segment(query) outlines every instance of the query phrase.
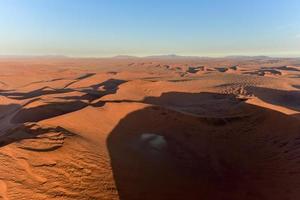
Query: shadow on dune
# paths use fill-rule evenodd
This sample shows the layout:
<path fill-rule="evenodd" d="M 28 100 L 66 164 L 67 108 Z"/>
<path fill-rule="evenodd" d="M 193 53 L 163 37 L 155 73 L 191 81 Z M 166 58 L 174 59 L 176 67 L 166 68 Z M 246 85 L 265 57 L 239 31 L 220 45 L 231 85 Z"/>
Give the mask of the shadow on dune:
<path fill-rule="evenodd" d="M 38 97 L 41 96 L 46 95 L 57 94 L 68 93 L 74 91 L 71 89 L 55 89 L 48 87 L 44 87 L 30 92 L 1 92 L 0 95 L 5 96 L 12 99 L 21 100 Z"/>
<path fill-rule="evenodd" d="M 66 88 L 72 85 L 73 84 L 74 84 L 80 81 L 93 76 L 96 74 L 94 73 L 87 73 L 89 74 L 85 74 L 80 76 L 73 81 L 67 84 L 67 86 L 66 84 L 64 88 Z"/>
<path fill-rule="evenodd" d="M 298 68 L 294 67 L 284 66 L 280 66 L 282 67 L 275 67 L 275 69 L 283 70 L 288 71 L 294 71 L 299 72 L 300 70 Z"/>
<path fill-rule="evenodd" d="M 279 71 L 275 69 L 271 69 L 269 68 L 267 69 L 262 69 L 252 72 L 246 72 L 243 74 L 255 75 L 259 76 L 272 75 L 281 75 L 283 74 Z"/>
<path fill-rule="evenodd" d="M 204 107 L 211 104 L 215 104 L 215 107 L 211 107 L 210 109 L 215 109 L 213 108 L 218 107 L 222 106 L 226 109 L 225 105 L 226 106 L 235 105 L 243 101 L 241 100 L 236 98 L 236 96 L 232 94 L 223 94 L 206 92 L 198 93 L 186 93 L 174 92 L 171 92 L 167 93 L 163 93 L 159 98 L 155 97 L 147 97 L 142 101 L 145 103 L 164 106 L 171 107 L 181 107 L 185 108 L 192 107 Z"/>
<path fill-rule="evenodd" d="M 83 89 L 84 95 L 80 96 L 56 97 L 67 101 L 63 102 L 62 101 L 56 102 L 46 103 L 38 106 L 27 108 L 22 108 L 22 106 L 18 104 L 0 105 L 0 119 L 7 117 L 10 119 L 10 122 L 16 124 L 20 124 L 20 130 L 5 130 L 8 132 L 0 137 L 0 146 L 4 146 L 14 142 L 18 142 L 26 139 L 30 139 L 37 138 L 38 136 L 48 132 L 61 132 L 68 137 L 71 133 L 61 127 L 46 129 L 39 128 L 39 129 L 33 132 L 30 130 L 30 127 L 24 126 L 21 124 L 28 122 L 37 122 L 43 120 L 48 119 L 65 114 L 79 110 L 89 106 L 99 107 L 104 105 L 104 103 L 92 104 L 91 103 L 93 100 L 109 94 L 113 94 L 117 92 L 119 84 L 120 85 L 126 82 L 122 80 L 111 79 L 101 83 L 93 85 L 88 88 Z M 58 94 L 70 91 L 69 89 L 54 89 L 50 91 L 43 91 L 43 89 L 39 89 L 29 93 L 15 93 L 12 91 L 2 91 L 2 95 L 13 96 L 16 98 L 24 99 L 28 98 L 37 97 L 48 94 Z M 26 104 L 27 105 L 40 99 L 33 99 Z M 103 87 L 101 91 L 97 91 L 99 87 Z M 55 137 L 53 141 L 57 140 Z M 88 102 L 84 101 L 88 99 Z"/>
<path fill-rule="evenodd" d="M 300 85 L 292 85 L 294 88 L 299 89 L 300 89 Z"/>
<path fill-rule="evenodd" d="M 17 104 L 10 104 L 8 105 L 0 105 L 0 119 L 4 118 L 5 117 L 9 114 L 21 108 L 21 106 Z"/>
<path fill-rule="evenodd" d="M 36 122 L 54 117 L 76 111 L 81 109 L 87 106 L 94 106 L 96 107 L 105 105 L 103 104 L 90 104 L 93 100 L 97 99 L 109 94 L 113 94 L 117 92 L 119 86 L 127 81 L 111 79 L 101 83 L 88 87 L 90 88 L 85 88 L 79 91 L 85 93 L 84 95 L 80 96 L 56 97 L 59 99 L 66 100 L 65 102 L 53 102 L 38 106 L 30 108 L 22 108 L 15 114 L 11 120 L 12 123 Z M 56 94 L 63 93 L 63 91 L 69 91 L 69 89 L 56 89 L 51 92 L 50 90 L 51 94 Z M 33 95 L 22 93 L 18 94 L 20 98 L 28 98 Z M 44 94 L 49 94 L 49 92 L 44 92 L 41 90 L 39 90 L 39 94 L 34 96 L 46 95 Z M 102 86 L 102 91 L 97 90 Z M 10 92 L 9 95 L 13 95 Z M 18 93 L 14 93 L 15 96 Z M 88 100 L 88 102 L 85 101 Z"/>
<path fill-rule="evenodd" d="M 9 131 L 3 135 L 0 135 L 0 147 L 1 147 L 17 142 L 21 142 L 27 139 L 35 139 L 40 141 L 41 143 L 38 145 L 36 149 L 30 149 L 31 151 L 35 151 L 42 152 L 54 150 L 62 146 L 58 146 L 54 144 L 57 142 L 61 142 L 58 140 L 64 140 L 65 137 L 71 137 L 77 136 L 78 138 L 78 135 L 63 128 L 58 126 L 58 127 L 51 128 L 53 127 L 46 128 L 38 127 L 34 124 L 31 125 L 21 126 L 17 128 L 13 129 Z M 49 147 L 50 145 L 50 148 L 46 148 L 44 149 L 40 147 L 44 144 L 41 142 L 42 140 L 45 139 L 45 144 Z M 53 135 L 47 135 L 50 131 Z M 58 133 L 58 135 L 53 134 L 54 133 Z M 53 142 L 49 143 L 49 140 Z M 39 136 L 43 135 L 43 137 Z M 21 148 L 23 147 L 18 146 Z M 26 149 L 29 150 L 29 148 Z M 62 136 L 64 137 L 59 137 Z"/>
<path fill-rule="evenodd" d="M 73 89 L 67 88 L 69 86 L 76 82 L 77 82 L 95 75 L 95 73 L 90 73 L 81 76 L 75 79 L 76 80 L 68 84 L 63 88 L 58 89 L 54 89 L 50 87 L 45 87 L 29 92 L 15 92 L 12 90 L 4 90 L 0 91 L 0 95 L 8 97 L 13 99 L 22 100 L 30 98 L 38 97 L 44 95 L 57 94 L 66 93 L 74 91 Z M 27 85 L 26 86 L 37 83 L 50 82 L 61 80 L 64 80 L 61 78 L 56 78 L 58 79 L 54 79 L 45 81 L 38 81 L 30 83 Z"/>
<path fill-rule="evenodd" d="M 215 70 L 217 70 L 219 72 L 224 72 L 228 71 L 228 68 L 226 67 L 216 67 Z"/>
<path fill-rule="evenodd" d="M 119 86 L 122 84 L 126 83 L 127 81 L 115 79 L 110 79 L 101 83 L 89 86 L 89 88 L 81 90 L 81 92 L 83 92 L 87 94 L 83 96 L 83 98 L 87 98 L 90 101 L 97 99 L 109 94 L 115 94 L 117 91 Z M 102 88 L 102 89 L 100 92 L 99 89 Z"/>
<path fill-rule="evenodd" d="M 300 198 L 300 158 L 297 154 L 300 149 L 300 125 L 298 120 L 293 117 L 267 109 L 247 104 L 239 100 L 234 100 L 232 96 L 221 95 L 212 93 L 194 94 L 172 92 L 164 94 L 159 98 L 152 97 L 146 98 L 145 102 L 162 106 L 149 106 L 131 113 L 122 119 L 109 135 L 107 142 L 114 177 L 119 195 L 121 200 L 146 199 L 154 199 L 158 200 L 173 199 L 252 200 L 279 200 L 286 199 L 295 200 Z M 216 102 L 217 107 L 224 106 L 223 110 L 211 109 L 212 105 L 202 109 L 208 109 L 199 115 L 187 112 L 177 112 L 177 108 L 181 111 L 183 107 L 207 105 L 209 101 Z M 217 121 L 231 118 L 235 116 L 234 120 L 227 120 L 223 123 L 212 124 L 210 120 Z M 206 117 L 203 113 L 211 113 L 216 118 Z M 166 105 L 172 106 L 172 110 L 165 108 Z M 230 102 L 225 107 L 224 102 Z"/>
<path fill-rule="evenodd" d="M 37 107 L 21 109 L 11 120 L 11 122 L 15 123 L 36 122 L 46 119 L 47 119 L 61 115 L 79 110 L 87 106 L 87 104 L 83 102 L 79 101 L 72 101 L 74 102 L 58 103 L 50 103 L 45 105 L 37 106 Z"/>
<path fill-rule="evenodd" d="M 127 82 L 127 81 L 115 79 L 109 79 L 109 80 L 93 85 L 90 86 L 86 88 L 83 88 L 76 91 L 79 91 L 85 93 L 84 95 L 80 96 L 74 96 L 62 97 L 58 97 L 58 99 L 73 100 L 87 100 L 90 102 L 91 102 L 106 95 L 113 94 L 115 94 L 119 88 L 118 87 L 122 84 Z M 100 87 L 102 89 L 99 91 Z"/>
<path fill-rule="evenodd" d="M 115 93 L 118 88 L 118 86 L 126 82 L 127 81 L 115 79 L 110 79 L 108 80 L 98 84 L 92 85 L 86 88 L 73 89 L 69 88 L 57 88 L 59 89 L 49 87 L 45 87 L 29 92 L 17 92 L 9 90 L 10 91 L 0 91 L 0 95 L 13 99 L 20 100 L 28 99 L 38 97 L 40 97 L 44 95 L 48 95 L 59 94 L 68 93 L 76 91 L 86 93 L 82 98 L 82 100 L 93 100 L 101 97 L 108 94 L 112 94 Z M 103 87 L 103 91 L 98 91 L 99 87 Z M 70 99 L 73 97 L 67 97 Z M 76 97 L 77 100 L 80 97 Z"/>
<path fill-rule="evenodd" d="M 280 90 L 267 88 L 249 86 L 245 88 L 247 91 L 256 96 L 262 100 L 268 103 L 276 105 L 285 107 L 296 111 L 300 111 L 300 103 L 299 105 L 300 99 L 300 91 L 295 90 L 291 91 Z"/>

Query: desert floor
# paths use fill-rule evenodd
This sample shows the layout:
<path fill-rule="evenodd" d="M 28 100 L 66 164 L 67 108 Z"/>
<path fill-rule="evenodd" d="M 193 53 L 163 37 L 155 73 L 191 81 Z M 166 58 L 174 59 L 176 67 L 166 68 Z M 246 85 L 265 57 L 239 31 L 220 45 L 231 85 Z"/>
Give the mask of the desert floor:
<path fill-rule="evenodd" d="M 0 58 L 0 196 L 5 200 L 47 200 L 51 199 L 82 200 L 110 199 L 133 200 L 174 200 L 178 199 L 229 200 L 300 200 L 300 59 L 285 59 L 262 57 L 235 57 L 218 59 L 186 57 L 158 57 L 138 58 L 121 56 L 113 58 L 91 59 L 59 58 Z"/>

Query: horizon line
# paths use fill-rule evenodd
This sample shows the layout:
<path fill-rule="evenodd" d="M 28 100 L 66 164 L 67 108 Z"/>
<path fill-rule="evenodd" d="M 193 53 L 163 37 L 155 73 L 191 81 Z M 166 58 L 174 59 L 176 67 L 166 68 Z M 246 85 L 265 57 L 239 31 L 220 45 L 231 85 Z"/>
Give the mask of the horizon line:
<path fill-rule="evenodd" d="M 126 54 L 107 56 L 78 56 L 54 54 L 4 54 L 0 54 L 0 59 L 17 58 L 54 58 L 85 59 L 114 59 L 112 58 L 119 59 L 132 59 L 137 58 L 135 59 L 156 58 L 203 58 L 235 58 L 292 58 L 296 59 L 300 58 L 300 55 L 295 56 L 283 55 L 278 55 L 256 54 L 230 54 L 222 56 L 218 56 L 192 55 L 170 54 L 157 54 L 141 56 L 135 55 L 126 55 Z"/>

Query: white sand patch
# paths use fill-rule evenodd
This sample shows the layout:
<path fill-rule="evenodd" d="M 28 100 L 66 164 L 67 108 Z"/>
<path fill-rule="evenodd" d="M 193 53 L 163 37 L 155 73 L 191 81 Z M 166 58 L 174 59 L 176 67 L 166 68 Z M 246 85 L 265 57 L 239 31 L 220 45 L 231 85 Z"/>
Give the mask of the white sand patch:
<path fill-rule="evenodd" d="M 167 146 L 167 143 L 164 137 L 164 136 L 159 135 L 151 133 L 145 133 L 141 135 L 140 140 L 141 140 L 143 144 L 145 144 L 149 147 L 153 148 L 157 150 L 161 150 Z"/>

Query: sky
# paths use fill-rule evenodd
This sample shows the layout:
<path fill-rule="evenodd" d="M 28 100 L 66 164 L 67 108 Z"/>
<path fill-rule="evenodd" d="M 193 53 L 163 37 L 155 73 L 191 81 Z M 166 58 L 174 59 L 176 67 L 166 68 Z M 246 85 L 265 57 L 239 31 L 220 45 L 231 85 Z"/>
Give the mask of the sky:
<path fill-rule="evenodd" d="M 300 56 L 300 0 L 295 0 L 0 0 L 0 55 L 62 55 L 80 57 L 100 57 L 120 55 L 129 55 L 140 56 L 170 54 L 197 56 L 257 55 L 280 56 Z"/>

